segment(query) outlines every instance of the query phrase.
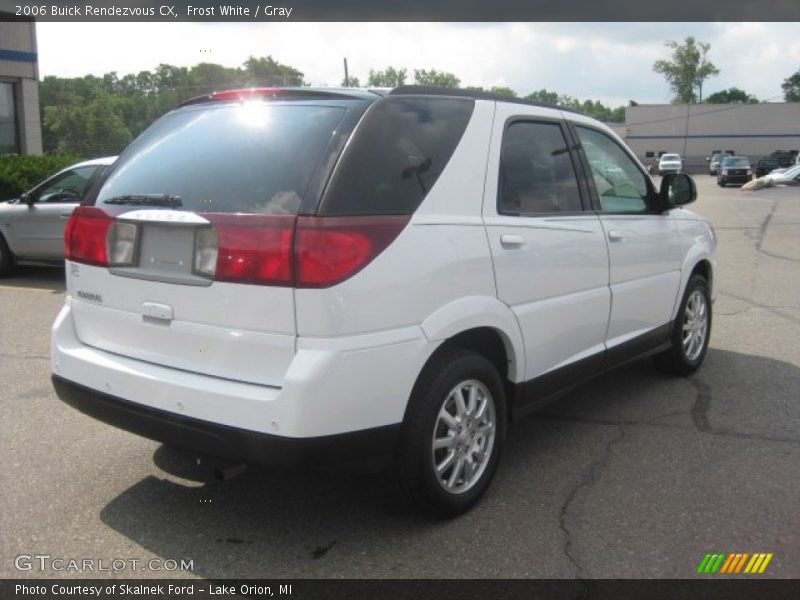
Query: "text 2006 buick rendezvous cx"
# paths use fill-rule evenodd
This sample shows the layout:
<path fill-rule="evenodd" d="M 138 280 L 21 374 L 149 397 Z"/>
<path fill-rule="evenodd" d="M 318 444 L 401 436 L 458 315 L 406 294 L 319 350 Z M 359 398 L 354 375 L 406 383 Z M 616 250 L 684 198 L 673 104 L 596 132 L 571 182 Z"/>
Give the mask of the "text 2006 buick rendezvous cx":
<path fill-rule="evenodd" d="M 509 422 L 566 388 L 634 358 L 652 354 L 657 366 L 684 376 L 703 362 L 710 334 L 716 239 L 709 222 L 682 207 L 696 197 L 694 182 L 685 174 L 666 174 L 659 190 L 619 137 L 595 120 L 555 108 L 481 94 L 411 86 L 384 93 L 353 90 L 255 89 L 216 93 L 189 101 L 159 120 L 130 145 L 69 220 L 66 237 L 68 295 L 51 333 L 53 382 L 62 400 L 102 420 L 150 438 L 203 453 L 275 465 L 385 457 L 402 485 L 421 506 L 440 514 L 457 514 L 472 506 L 486 489 L 497 468 Z"/>

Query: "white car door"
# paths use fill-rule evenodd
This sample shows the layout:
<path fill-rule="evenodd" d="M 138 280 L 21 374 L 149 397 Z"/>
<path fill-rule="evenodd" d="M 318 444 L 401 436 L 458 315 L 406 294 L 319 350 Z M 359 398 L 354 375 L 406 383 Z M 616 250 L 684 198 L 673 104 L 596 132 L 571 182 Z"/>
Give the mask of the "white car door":
<path fill-rule="evenodd" d="M 655 190 L 650 179 L 630 152 L 612 134 L 589 123 L 573 122 L 573 131 L 579 141 L 587 170 L 591 175 L 589 181 L 596 210 L 607 238 L 610 264 L 611 311 L 606 342 L 608 352 L 607 365 L 611 365 L 663 343 L 668 338 L 670 321 L 680 282 L 681 248 L 678 229 L 669 211 L 663 213 L 653 209 Z"/>
<path fill-rule="evenodd" d="M 523 105 L 497 103 L 484 198 L 483 214 L 493 259 L 498 298 L 513 309 L 521 327 L 526 351 L 525 379 L 529 381 L 524 399 L 532 401 L 564 386 L 565 380 L 574 382 L 599 370 L 604 358 L 604 341 L 609 313 L 608 258 L 604 233 L 597 215 L 583 207 L 591 207 L 585 180 L 577 176 L 577 157 L 567 142 L 568 132 L 560 111 Z"/>

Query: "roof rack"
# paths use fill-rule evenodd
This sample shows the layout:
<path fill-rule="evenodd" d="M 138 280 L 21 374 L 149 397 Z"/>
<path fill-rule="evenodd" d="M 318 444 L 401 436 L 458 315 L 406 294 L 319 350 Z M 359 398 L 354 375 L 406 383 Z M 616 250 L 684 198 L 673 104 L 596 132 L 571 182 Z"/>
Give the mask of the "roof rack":
<path fill-rule="evenodd" d="M 569 112 L 576 114 L 585 114 L 580 111 L 570 108 L 513 97 L 506 96 L 489 92 L 456 88 L 445 88 L 429 86 L 413 85 L 407 85 L 394 88 L 387 95 L 427 95 L 440 96 L 463 97 L 477 99 L 499 101 L 534 106 Z"/>

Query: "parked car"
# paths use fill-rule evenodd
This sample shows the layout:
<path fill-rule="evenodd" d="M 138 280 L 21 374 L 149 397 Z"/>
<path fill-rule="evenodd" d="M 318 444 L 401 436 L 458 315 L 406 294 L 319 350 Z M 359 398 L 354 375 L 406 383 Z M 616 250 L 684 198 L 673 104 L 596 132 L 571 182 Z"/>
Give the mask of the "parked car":
<path fill-rule="evenodd" d="M 78 163 L 56 173 L 16 199 L 0 202 L 0 276 L 6 275 L 18 261 L 61 262 L 64 257 L 64 231 L 67 220 L 76 206 L 80 203 L 89 183 L 102 167 L 112 164 L 116 157 L 107 157 Z"/>
<path fill-rule="evenodd" d="M 406 86 L 384 94 L 357 90 L 290 89 L 234 90 L 193 99 L 158 120 L 126 149 L 99 187 L 73 215 L 67 229 L 67 298 L 51 333 L 53 382 L 60 399 L 95 418 L 159 441 L 206 454 L 268 464 L 294 465 L 356 459 L 384 462 L 416 503 L 438 514 L 453 515 L 469 509 L 486 490 L 499 464 L 508 424 L 568 388 L 637 357 L 652 355 L 658 367 L 685 376 L 702 364 L 710 334 L 717 240 L 708 221 L 682 207 L 696 198 L 695 182 L 686 174 L 665 174 L 659 190 L 621 139 L 599 121 L 561 109 L 477 92 Z"/>
<path fill-rule="evenodd" d="M 677 173 L 683 170 L 683 164 L 680 155 L 676 154 L 665 154 L 660 157 L 658 167 L 659 175 L 663 175 L 667 173 Z"/>
<path fill-rule="evenodd" d="M 730 183 L 746 183 L 752 180 L 753 174 L 751 166 L 748 158 L 744 156 L 727 156 L 722 160 L 717 177 L 717 184 L 723 188 Z"/>
<path fill-rule="evenodd" d="M 767 176 L 773 183 L 788 185 L 797 185 L 800 181 L 800 164 L 778 173 L 772 173 Z"/>
<path fill-rule="evenodd" d="M 720 153 L 716 153 L 711 156 L 709 163 L 709 174 L 713 176 L 717 174 L 720 164 L 724 156 Z"/>
<path fill-rule="evenodd" d="M 758 161 L 753 167 L 753 172 L 755 177 L 762 177 L 768 174 L 774 170 L 778 168 L 778 164 L 777 160 L 770 158 L 763 158 Z"/>

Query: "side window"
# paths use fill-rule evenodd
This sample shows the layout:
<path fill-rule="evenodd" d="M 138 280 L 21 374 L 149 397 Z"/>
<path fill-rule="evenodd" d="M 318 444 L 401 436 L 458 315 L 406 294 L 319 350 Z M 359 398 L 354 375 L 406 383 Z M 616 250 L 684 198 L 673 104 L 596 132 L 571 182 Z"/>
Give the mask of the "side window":
<path fill-rule="evenodd" d="M 66 172 L 51 182 L 38 193 L 37 201 L 42 202 L 79 202 L 82 197 L 89 180 L 97 167 L 84 167 L 72 170 Z"/>
<path fill-rule="evenodd" d="M 527 216 L 544 213 L 552 213 L 582 210 L 580 195 L 577 180 L 565 137 L 559 124 L 520 121 L 511 124 L 505 131 L 502 144 L 499 171 L 498 214 Z"/>
<path fill-rule="evenodd" d="M 648 186 L 644 175 L 631 159 L 616 142 L 603 133 L 590 129 L 577 126 L 578 135 L 589 163 L 599 199 L 602 212 L 623 213 L 642 213 L 647 211 Z"/>
<path fill-rule="evenodd" d="M 386 96 L 369 109 L 358 126 L 333 176 L 319 210 L 323 215 L 410 214 L 415 211 L 444 170 L 464 134 L 474 109 L 474 101 L 470 99 L 454 98 Z"/>

